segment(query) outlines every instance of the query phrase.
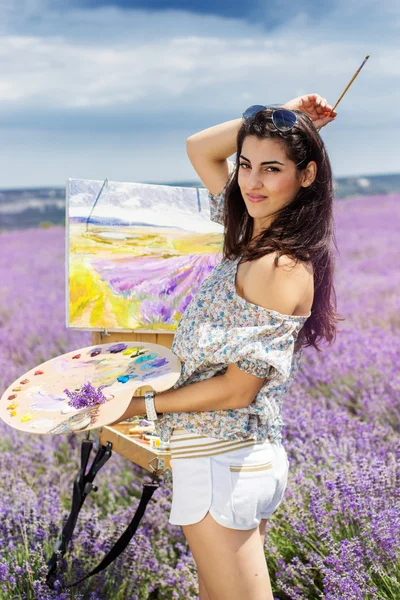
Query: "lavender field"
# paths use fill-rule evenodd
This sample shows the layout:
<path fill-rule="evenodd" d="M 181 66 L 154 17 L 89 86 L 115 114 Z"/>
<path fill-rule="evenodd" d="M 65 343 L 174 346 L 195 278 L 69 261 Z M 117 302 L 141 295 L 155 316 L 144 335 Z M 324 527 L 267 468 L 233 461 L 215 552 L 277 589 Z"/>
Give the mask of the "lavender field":
<path fill-rule="evenodd" d="M 400 598 L 400 367 L 400 272 L 399 265 L 400 195 L 352 198 L 335 202 L 336 235 L 339 252 L 336 257 L 336 288 L 339 315 L 346 319 L 339 323 L 336 343 L 321 353 L 306 347 L 300 370 L 284 402 L 284 441 L 290 459 L 290 474 L 285 499 L 268 524 L 265 551 L 275 598 L 285 600 L 367 600 Z M 79 467 L 79 436 L 42 436 L 23 434 L 0 423 L 0 599 L 38 599 L 141 600 L 160 599 L 195 600 L 198 596 L 195 564 L 180 527 L 168 524 L 172 483 L 164 482 L 152 498 L 136 534 L 126 550 L 109 568 L 72 591 L 50 591 L 44 583 L 47 562 L 63 519 L 69 512 L 72 481 Z M 28 369 L 61 353 L 92 344 L 90 333 L 65 330 L 64 253 L 64 229 L 57 227 L 0 233 L 0 392 Z M 96 479 L 100 491 L 87 497 L 58 583 L 73 581 L 96 565 L 130 520 L 137 506 L 143 480 L 150 479 L 141 469 L 114 454 Z"/>

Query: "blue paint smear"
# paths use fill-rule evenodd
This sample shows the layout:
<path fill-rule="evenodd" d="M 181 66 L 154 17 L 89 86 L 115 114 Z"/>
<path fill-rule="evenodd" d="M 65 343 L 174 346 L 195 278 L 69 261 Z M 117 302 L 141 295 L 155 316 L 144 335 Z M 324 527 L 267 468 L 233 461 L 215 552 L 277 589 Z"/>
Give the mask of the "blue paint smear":
<path fill-rule="evenodd" d="M 157 375 L 158 374 L 154 371 L 150 371 L 150 372 L 144 374 L 142 377 L 143 380 L 146 380 L 153 377 Z"/>
<path fill-rule="evenodd" d="M 147 380 L 148 378 L 153 377 L 156 379 L 160 378 L 162 376 L 167 374 L 171 372 L 170 368 L 165 366 L 164 366 L 155 371 L 151 371 L 147 373 L 146 373 L 141 376 L 143 380 Z"/>
<path fill-rule="evenodd" d="M 146 363 L 141 366 L 141 370 L 146 370 L 150 369 L 159 368 L 168 364 L 168 360 L 164 358 L 160 358 L 162 359 L 157 359 Z"/>
<path fill-rule="evenodd" d="M 158 355 L 154 353 L 151 353 L 151 354 L 138 357 L 137 359 L 133 361 L 135 363 L 133 364 L 138 364 L 154 359 L 158 357 Z"/>
<path fill-rule="evenodd" d="M 124 375 L 117 378 L 117 382 L 118 381 L 122 383 L 126 383 L 131 379 L 139 378 L 138 377 L 138 375 L 134 374 L 132 375 Z"/>
<path fill-rule="evenodd" d="M 147 363 L 157 368 L 168 364 L 168 359 L 164 357 L 162 357 L 154 360 L 149 363 Z"/>

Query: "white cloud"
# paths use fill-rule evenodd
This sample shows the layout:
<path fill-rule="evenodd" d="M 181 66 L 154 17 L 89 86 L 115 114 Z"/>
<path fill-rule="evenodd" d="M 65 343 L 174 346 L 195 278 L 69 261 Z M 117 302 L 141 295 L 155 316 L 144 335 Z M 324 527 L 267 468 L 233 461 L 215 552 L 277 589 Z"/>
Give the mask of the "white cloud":
<path fill-rule="evenodd" d="M 0 101 L 5 109 L 12 104 L 13 111 L 20 106 L 31 107 L 76 109 L 90 107 L 108 107 L 112 112 L 121 107 L 136 110 L 145 104 L 148 109 L 167 109 L 174 103 L 173 109 L 177 110 L 189 104 L 196 108 L 209 105 L 212 97 L 212 109 L 228 107 L 237 111 L 243 107 L 243 98 L 256 97 L 270 101 L 271 94 L 279 94 L 278 102 L 307 90 L 321 93 L 333 103 L 365 56 L 359 43 L 337 39 L 315 43 L 312 47 L 300 36 L 294 37 L 292 32 L 288 40 L 282 35 L 279 40 L 271 36 L 265 40 L 245 38 L 239 41 L 206 36 L 181 36 L 163 40 L 153 39 L 146 43 L 132 43 L 122 46 L 95 46 L 70 41 L 62 37 L 40 38 L 16 36 L 3 37 L 0 41 L 0 58 L 2 66 L 0 81 Z M 382 45 L 374 53 L 348 94 L 353 104 L 362 100 L 364 108 L 376 106 L 376 95 L 400 88 L 395 78 L 400 73 L 400 49 Z"/>
<path fill-rule="evenodd" d="M 338 1 L 327 12 L 285 11 L 291 18 L 272 30 L 267 30 L 260 19 L 253 23 L 174 11 L 155 13 L 107 8 L 95 10 L 67 10 L 62 2 L 35 0 L 12 4 L 0 0 L 0 20 L 6 33 L 0 39 L 0 126 L 9 143 L 8 157 L 17 156 L 20 149 L 13 140 L 13 127 L 18 129 L 14 139 L 20 139 L 22 125 L 33 141 L 35 126 L 42 151 L 53 162 L 54 145 L 44 128 L 54 129 L 81 166 L 89 164 L 96 152 L 95 143 L 104 153 L 104 160 L 125 162 L 120 153 L 127 143 L 124 136 L 139 137 L 148 154 L 140 157 L 142 179 L 161 180 L 149 173 L 155 161 L 163 165 L 160 171 L 170 173 L 168 180 L 196 178 L 186 163 L 183 172 L 174 166 L 181 149 L 168 150 L 168 141 L 176 143 L 200 128 L 237 117 L 251 103 L 277 103 L 305 93 L 316 92 L 334 103 L 368 52 L 371 58 L 340 104 L 338 120 L 323 133 L 331 142 L 333 155 L 340 156 L 341 172 L 365 174 L 363 164 L 374 170 L 366 142 L 357 145 L 356 134 L 388 148 L 388 157 L 381 156 L 380 168 L 397 171 L 393 127 L 379 107 L 386 108 L 399 96 L 400 50 L 397 43 L 400 6 L 387 0 L 378 4 L 370 0 Z M 83 138 L 70 134 L 79 122 L 79 132 L 93 131 L 93 120 L 98 119 L 99 134 L 85 143 L 85 155 L 74 141 Z M 28 185 L 36 163 L 34 179 L 49 177 L 37 156 L 30 156 L 24 171 Z M 151 141 L 159 128 L 163 143 L 154 145 Z M 80 171 L 80 177 L 98 178 L 102 176 L 85 174 Z M 144 143 L 146 126 L 150 142 Z M 129 115 L 129 129 L 123 123 Z M 125 140 L 118 148 L 118 137 Z M 343 143 L 351 135 L 351 143 Z M 350 146 L 354 155 L 348 155 Z"/>

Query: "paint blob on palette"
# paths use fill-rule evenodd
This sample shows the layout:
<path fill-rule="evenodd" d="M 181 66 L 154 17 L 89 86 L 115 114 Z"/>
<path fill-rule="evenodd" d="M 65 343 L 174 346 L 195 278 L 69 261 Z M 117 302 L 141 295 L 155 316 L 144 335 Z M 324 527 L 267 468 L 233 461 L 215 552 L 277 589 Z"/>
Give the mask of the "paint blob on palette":
<path fill-rule="evenodd" d="M 61 434 L 93 429 L 112 423 L 120 418 L 128 406 L 135 391 L 145 385 L 159 392 L 170 389 L 180 377 L 181 365 L 179 358 L 169 349 L 157 344 L 141 342 L 125 342 L 99 345 L 76 350 L 52 359 L 30 370 L 9 386 L 0 399 L 0 418 L 14 428 L 31 433 L 48 434 L 48 433 Z M 106 399 L 105 403 L 79 409 L 74 408 L 69 404 L 70 400 L 65 390 L 72 392 L 80 390 L 88 381 L 95 388 L 100 388 Z"/>

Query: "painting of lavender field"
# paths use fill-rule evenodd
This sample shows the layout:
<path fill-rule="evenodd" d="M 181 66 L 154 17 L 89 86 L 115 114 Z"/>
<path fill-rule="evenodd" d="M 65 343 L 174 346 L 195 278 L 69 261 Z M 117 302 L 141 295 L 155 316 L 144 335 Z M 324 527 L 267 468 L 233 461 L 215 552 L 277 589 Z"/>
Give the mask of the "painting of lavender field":
<path fill-rule="evenodd" d="M 345 319 L 338 324 L 336 343 L 320 352 L 304 347 L 303 362 L 283 403 L 284 443 L 290 462 L 288 486 L 282 503 L 267 524 L 265 551 L 274 597 L 280 600 L 394 600 L 400 597 L 400 273 L 398 257 L 400 252 L 400 196 L 392 194 L 336 200 L 334 205 L 337 244 L 335 282 L 338 314 Z M 151 481 L 148 473 L 115 453 L 97 477 L 98 493 L 90 494 L 81 511 L 70 549 L 63 560 L 54 591 L 45 584 L 46 563 L 71 505 L 72 482 L 79 469 L 81 435 L 43 436 L 20 432 L 0 422 L 0 475 L 2 486 L 0 501 L 0 599 L 83 600 L 197 600 L 198 594 L 196 565 L 181 528 L 168 522 L 173 482 L 163 479 L 147 508 L 134 537 L 124 552 L 105 570 L 81 584 L 75 591 L 60 588 L 91 571 L 130 521 L 138 505 L 143 483 Z M 91 344 L 89 331 L 75 331 L 65 327 L 64 260 L 64 227 L 1 232 L 0 275 L 0 393 L 24 372 L 53 357 Z"/>
<path fill-rule="evenodd" d="M 223 226 L 210 221 L 207 189 L 172 186 L 69 179 L 67 190 L 67 315 L 66 320 L 67 326 L 76 329 L 149 332 L 174 332 L 184 311 L 203 280 L 221 259 Z"/>

